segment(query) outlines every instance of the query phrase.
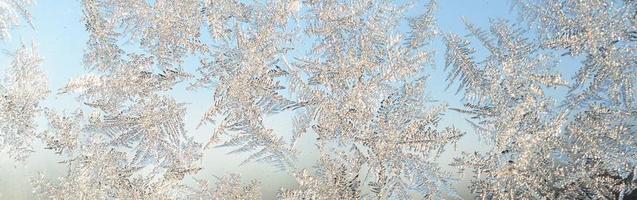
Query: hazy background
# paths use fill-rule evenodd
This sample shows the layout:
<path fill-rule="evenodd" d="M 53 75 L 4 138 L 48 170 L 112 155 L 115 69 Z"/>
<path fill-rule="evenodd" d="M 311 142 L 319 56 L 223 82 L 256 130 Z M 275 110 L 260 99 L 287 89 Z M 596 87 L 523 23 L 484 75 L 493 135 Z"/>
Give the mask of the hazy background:
<path fill-rule="evenodd" d="M 0 50 L 13 52 L 22 41 L 28 45 L 33 41 L 38 47 L 38 51 L 44 59 L 42 66 L 49 79 L 49 87 L 54 95 L 68 80 L 85 72 L 82 63 L 83 50 L 88 36 L 82 21 L 82 10 L 79 0 L 39 0 L 35 6 L 30 8 L 35 29 L 26 26 L 17 28 L 13 33 L 10 41 L 0 43 Z M 17 163 L 9 159 L 4 151 L 0 153 L 0 199 L 33 199 L 29 179 L 41 170 L 52 180 L 65 173 L 64 165 L 58 163 L 62 158 L 44 149 L 42 144 L 36 144 L 35 148 L 36 152 L 24 163 Z M 201 165 L 204 169 L 194 177 L 200 179 L 214 180 L 214 175 L 220 176 L 228 172 L 240 173 L 244 180 L 257 179 L 261 181 L 265 198 L 272 199 L 280 187 L 291 187 L 295 185 L 292 177 L 264 164 L 257 163 L 239 166 L 245 155 L 225 155 L 230 149 L 221 148 L 206 150 Z M 437 16 L 439 26 L 442 31 L 458 33 L 462 35 L 467 34 L 461 19 L 464 17 L 479 27 L 487 29 L 489 19 L 504 18 L 513 21 L 517 20 L 516 14 L 510 11 L 510 2 L 499 0 L 440 0 Z M 211 92 L 205 90 L 185 91 L 186 84 L 181 84 L 173 93 L 178 102 L 187 102 L 186 129 L 201 142 L 206 142 L 212 131 L 211 125 L 196 129 L 197 123 L 212 102 Z M 454 86 L 448 91 L 444 91 L 447 84 L 445 80 L 446 74 L 443 70 L 445 49 L 443 44 L 438 38 L 432 47 L 436 52 L 436 66 L 429 69 L 428 94 L 433 100 L 447 103 L 452 107 L 460 107 L 461 94 L 456 95 Z M 448 110 L 443 118 L 442 126 L 452 125 L 469 133 L 456 145 L 449 147 L 441 159 L 440 165 L 451 172 L 457 171 L 446 166 L 453 156 L 463 151 L 483 150 L 487 148 L 478 139 L 460 114 Z M 266 119 L 268 125 L 281 135 L 291 135 L 291 113 L 283 113 Z M 44 105 L 72 113 L 78 104 L 71 95 L 58 96 L 52 95 Z M 306 137 L 303 141 L 304 148 L 299 161 L 300 167 L 312 167 L 312 162 L 319 157 L 313 150 L 312 142 Z M 460 195 L 467 199 L 472 197 L 466 189 L 469 176 L 462 178 L 458 175 L 459 180 L 454 186 Z M 11 59 L 6 55 L 0 55 L 0 75 L 4 75 L 6 67 Z M 186 71 L 193 72 L 198 66 L 196 60 L 190 59 L 183 67 Z M 408 15 L 415 15 L 424 11 L 424 4 L 429 1 L 421 1 Z M 42 119 L 40 128 L 46 125 Z"/>

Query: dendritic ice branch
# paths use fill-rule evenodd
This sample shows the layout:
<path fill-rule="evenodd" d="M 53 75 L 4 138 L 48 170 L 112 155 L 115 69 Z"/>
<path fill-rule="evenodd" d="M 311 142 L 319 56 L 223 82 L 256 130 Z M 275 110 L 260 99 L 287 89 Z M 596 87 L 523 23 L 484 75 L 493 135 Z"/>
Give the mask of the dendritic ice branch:
<path fill-rule="evenodd" d="M 194 194 L 187 198 L 194 199 L 200 199 L 202 200 L 206 199 L 223 200 L 227 199 L 231 200 L 254 199 L 262 199 L 261 190 L 261 185 L 258 181 L 254 180 L 249 183 L 245 185 L 241 183 L 241 177 L 237 174 L 229 174 L 217 179 L 214 186 L 210 186 L 210 182 L 203 180 L 198 180 L 198 186 L 202 189 L 197 190 Z"/>
<path fill-rule="evenodd" d="M 298 92 L 298 102 L 304 103 L 295 121 L 296 139 L 309 132 L 318 135 L 317 144 L 323 158 L 317 167 L 319 172 L 304 171 L 297 173 L 301 188 L 283 191 L 281 197 L 291 199 L 305 198 L 314 199 L 356 199 L 360 198 L 397 199 L 423 198 L 434 199 L 454 196 L 446 175 L 432 162 L 447 144 L 457 141 L 463 133 L 451 127 L 443 129 L 438 127 L 441 112 L 445 109 L 445 105 L 431 106 L 425 97 L 426 66 L 431 63 L 433 53 L 424 49 L 437 32 L 433 14 L 437 3 L 431 2 L 421 16 L 409 18 L 404 14 L 411 5 L 371 0 L 354 2 L 314 1 L 304 3 L 310 10 L 304 17 L 307 21 L 306 33 L 319 39 L 308 56 L 291 65 L 291 80 Z M 411 29 L 408 33 L 397 31 L 400 22 L 408 22 Z"/>
<path fill-rule="evenodd" d="M 466 108 L 458 110 L 474 117 L 472 124 L 493 147 L 485 154 L 467 154 L 462 158 L 457 159 L 452 165 L 473 169 L 477 177 L 472 183 L 471 189 L 481 197 L 489 199 L 514 198 L 528 198 L 533 199 L 553 195 L 550 191 L 553 183 L 544 181 L 556 179 L 556 169 L 559 165 L 555 163 L 557 155 L 555 149 L 561 145 L 558 139 L 565 121 L 563 111 L 556 109 L 554 100 L 545 94 L 545 88 L 564 87 L 566 83 L 552 67 L 556 64 L 553 57 L 536 51 L 537 46 L 524 37 L 524 30 L 515 27 L 504 21 L 493 21 L 489 34 L 468 23 L 469 30 L 487 47 L 489 53 L 485 60 L 479 62 L 474 60 L 474 51 L 465 39 L 453 34 L 446 36 L 447 48 L 447 67 L 450 72 L 449 82 L 459 82 L 459 90 L 463 90 L 468 102 Z"/>
<path fill-rule="evenodd" d="M 186 133 L 184 121 L 185 111 L 184 104 L 177 102 L 165 93 L 190 76 L 178 68 L 185 50 L 180 49 L 190 33 L 181 21 L 188 20 L 169 18 L 180 16 L 186 17 L 188 9 L 175 1 L 159 1 L 152 6 L 144 1 L 130 6 L 124 1 L 88 1 L 83 1 L 86 26 L 89 36 L 85 57 L 85 66 L 90 72 L 72 80 L 61 90 L 62 94 L 77 94 L 77 100 L 85 105 L 74 116 L 66 117 L 51 110 L 49 116 L 50 129 L 43 137 L 47 143 L 48 147 L 65 156 L 64 162 L 68 164 L 69 172 L 54 185 L 40 177 L 34 180 L 40 194 L 47 198 L 62 199 L 184 199 L 190 190 L 182 181 L 186 175 L 193 174 L 202 169 L 196 165 L 202 154 L 202 146 Z M 144 50 L 140 53 L 125 53 L 131 48 L 118 44 L 117 38 L 126 34 Z M 168 33 L 181 39 L 162 37 Z M 160 31 L 159 35 L 149 33 L 150 29 Z M 194 6 L 194 1 L 183 5 Z M 145 37 L 138 37 L 138 30 Z M 83 116 L 84 110 L 91 115 Z M 141 12 L 130 16 L 133 11 Z"/>
<path fill-rule="evenodd" d="M 637 2 L 633 1 L 518 0 L 513 5 L 522 18 L 516 23 L 494 18 L 486 30 L 464 19 L 470 37 L 440 31 L 436 20 L 437 2 L 369 0 L 81 0 L 83 20 L 88 37 L 83 58 L 85 73 L 70 80 L 56 95 L 70 95 L 76 98 L 76 107 L 70 111 L 42 106 L 49 92 L 36 48 L 23 46 L 9 56 L 13 58 L 0 85 L 0 151 L 19 161 L 24 161 L 32 150 L 32 143 L 38 139 L 66 165 L 68 172 L 54 180 L 42 174 L 32 179 L 35 196 L 45 199 L 263 199 L 261 180 L 246 182 L 237 174 L 230 173 L 210 182 L 194 176 L 206 166 L 200 166 L 204 151 L 210 147 L 230 148 L 229 154 L 245 156 L 242 163 L 259 163 L 273 166 L 294 177 L 297 185 L 280 189 L 276 197 L 282 199 L 437 199 L 460 198 L 452 188 L 453 176 L 441 169 L 438 160 L 447 145 L 456 143 L 465 133 L 452 125 L 442 126 L 445 111 L 461 112 L 471 117 L 468 121 L 489 146 L 484 153 L 466 152 L 456 158 L 452 165 L 475 173 L 469 188 L 482 199 L 629 199 L 637 197 L 637 90 Z M 428 80 L 434 60 L 436 38 L 441 38 L 446 46 L 445 63 L 448 83 L 462 99 L 464 106 L 448 109 L 446 104 L 432 102 Z M 209 128 L 208 142 L 197 141 L 186 127 L 187 103 L 172 96 L 182 88 L 210 93 L 209 108 L 200 118 L 200 128 Z M 12 29 L 31 18 L 26 8 L 35 2 L 27 0 L 0 0 L 0 40 L 8 40 Z M 267 120 L 278 115 L 292 116 L 293 134 L 277 132 Z M 300 169 L 297 156 L 314 147 L 319 158 L 313 168 Z M 575 71 L 574 77 L 565 77 L 566 71 Z M 301 146 L 309 141 L 312 147 Z"/>
<path fill-rule="evenodd" d="M 634 120 L 637 116 L 636 98 L 637 70 L 636 58 L 637 42 L 636 36 L 637 30 L 636 21 L 637 3 L 633 1 L 552 1 L 519 1 L 516 6 L 527 23 L 539 25 L 540 42 L 544 48 L 559 52 L 562 56 L 579 57 L 581 62 L 569 91 L 568 97 L 563 104 L 571 109 L 569 115 L 573 119 L 566 128 L 565 134 L 567 146 L 563 148 L 570 160 L 573 170 L 568 176 L 573 179 L 578 176 L 578 189 L 569 188 L 568 194 L 576 198 L 586 196 L 610 198 L 635 198 L 637 194 L 637 144 L 637 133 Z"/>
<path fill-rule="evenodd" d="M 32 150 L 32 144 L 38 135 L 37 128 L 36 118 L 42 110 L 41 102 L 49 95 L 46 76 L 40 68 L 42 59 L 36 51 L 36 46 L 27 47 L 23 45 L 14 53 L 12 53 L 13 60 L 6 69 L 6 74 L 2 84 L 0 84 L 0 108 L 0 152 L 8 152 L 9 156 L 17 160 L 24 160 Z"/>
<path fill-rule="evenodd" d="M 28 6 L 35 4 L 35 0 L 0 0 L 0 40 L 4 40 L 12 38 L 10 33 L 14 28 L 20 24 L 21 18 L 32 27 L 31 20 L 31 15 L 27 9 Z"/>
<path fill-rule="evenodd" d="M 210 27 L 210 35 L 216 45 L 201 61 L 202 65 L 198 69 L 200 76 L 192 88 L 213 88 L 214 103 L 202 119 L 202 123 L 217 122 L 217 127 L 210 139 L 209 145 L 215 145 L 219 147 L 235 147 L 230 153 L 249 152 L 249 157 L 243 162 L 259 161 L 272 164 L 280 169 L 292 169 L 296 154 L 294 150 L 289 147 L 284 139 L 265 126 L 262 118 L 299 107 L 297 103 L 285 97 L 282 93 L 286 87 L 280 80 L 289 73 L 281 67 L 284 63 L 278 58 L 286 55 L 292 43 L 293 35 L 288 26 L 288 20 L 295 14 L 288 9 L 292 1 L 271 1 L 267 4 L 229 0 L 221 1 L 206 1 L 203 8 L 204 14 Z"/>
<path fill-rule="evenodd" d="M 459 89 L 463 89 L 467 98 L 467 107 L 459 110 L 473 116 L 472 124 L 495 145 L 492 150 L 484 154 L 469 154 L 457 159 L 454 165 L 473 169 L 477 175 L 471 189 L 483 198 L 493 199 L 506 198 L 607 199 L 624 198 L 635 190 L 636 153 L 634 124 L 635 110 L 633 97 L 635 80 L 634 44 L 629 33 L 634 30 L 634 16 L 626 14 L 634 12 L 635 6 L 633 2 L 520 1 L 516 4 L 526 22 L 519 25 L 537 24 L 540 29 L 532 30 L 540 36 L 535 40 L 525 39 L 526 35 L 531 35 L 528 29 L 517 28 L 504 21 L 493 21 L 489 34 L 467 22 L 467 27 L 489 52 L 484 61 L 475 61 L 474 56 L 475 51 L 466 40 L 454 35 L 447 36 L 447 64 L 450 68 L 450 81 L 459 80 Z M 571 83 L 566 82 L 555 69 L 559 57 L 584 55 L 581 67 Z M 568 88 L 567 98 L 557 101 L 550 97 L 549 88 Z"/>
<path fill-rule="evenodd" d="M 140 174 L 139 170 L 145 166 L 129 164 L 127 153 L 119 151 L 112 147 L 100 136 L 94 136 L 84 142 L 76 148 L 77 152 L 70 160 L 64 162 L 68 164 L 68 173 L 54 182 L 48 181 L 46 177 L 42 174 L 33 178 L 34 192 L 39 198 L 48 199 L 185 199 L 185 195 L 189 193 L 189 189 L 182 184 L 183 172 L 167 171 L 164 176 L 154 179 L 149 178 Z"/>

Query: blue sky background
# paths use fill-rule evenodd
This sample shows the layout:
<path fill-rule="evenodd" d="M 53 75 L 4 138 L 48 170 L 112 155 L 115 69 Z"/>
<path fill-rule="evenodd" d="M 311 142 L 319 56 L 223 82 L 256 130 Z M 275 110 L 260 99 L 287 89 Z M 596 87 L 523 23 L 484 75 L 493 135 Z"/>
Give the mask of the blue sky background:
<path fill-rule="evenodd" d="M 40 0 L 31 10 L 35 30 L 27 26 L 18 27 L 12 34 L 11 40 L 0 43 L 1 50 L 15 51 L 22 40 L 28 45 L 33 41 L 38 47 L 38 51 L 45 60 L 41 66 L 49 78 L 49 87 L 54 94 L 72 78 L 85 73 L 82 63 L 83 50 L 88 36 L 82 21 L 82 10 L 79 0 Z M 37 171 L 43 171 L 51 179 L 64 174 L 64 165 L 58 163 L 62 158 L 43 149 L 39 143 L 33 156 L 24 164 L 14 162 L 7 158 L 6 153 L 0 153 L 0 199 L 20 199 L 31 198 L 31 187 L 28 181 Z M 516 14 L 511 11 L 509 2 L 502 0 L 440 0 L 437 15 L 440 30 L 464 35 L 468 33 L 461 20 L 463 16 L 478 27 L 488 29 L 489 19 L 504 18 L 513 22 L 517 20 Z M 229 172 L 242 173 L 244 180 L 257 179 L 262 181 L 265 198 L 272 198 L 280 187 L 289 187 L 294 185 L 292 177 L 264 164 L 250 164 L 243 166 L 237 165 L 246 157 L 224 154 L 230 149 L 212 149 L 205 152 L 202 163 L 203 169 L 195 178 L 214 180 L 213 175 L 219 176 Z M 213 101 L 210 92 L 203 89 L 187 92 L 183 89 L 188 85 L 183 84 L 172 93 L 179 102 L 188 102 L 186 120 L 187 130 L 201 141 L 207 141 L 212 129 L 209 127 L 195 128 L 201 117 Z M 443 70 L 445 49 L 442 41 L 436 40 L 432 46 L 436 54 L 434 68 L 429 68 L 428 93 L 432 99 L 447 103 L 452 107 L 460 107 L 461 94 L 456 95 L 454 85 L 446 92 L 446 74 Z M 462 151 L 482 150 L 486 148 L 472 132 L 462 115 L 449 111 L 444 116 L 442 126 L 452 125 L 469 133 L 454 148 L 450 147 L 441 159 L 441 164 L 444 168 L 453 156 Z M 287 112 L 266 119 L 268 125 L 280 134 L 288 136 L 291 132 L 291 115 Z M 51 96 L 45 106 L 72 112 L 77 104 L 72 95 Z M 308 147 L 301 156 L 301 167 L 309 167 L 318 157 L 311 149 L 311 139 L 301 142 Z M 454 186 L 462 197 L 467 198 L 472 197 L 465 189 L 469 175 L 464 177 Z M 10 56 L 0 55 L 0 73 L 2 76 L 10 60 Z M 422 13 L 427 2 L 423 0 L 408 13 L 412 15 Z M 193 72 L 199 62 L 191 58 L 183 67 L 188 71 Z M 455 168 L 448 171 L 455 172 Z"/>

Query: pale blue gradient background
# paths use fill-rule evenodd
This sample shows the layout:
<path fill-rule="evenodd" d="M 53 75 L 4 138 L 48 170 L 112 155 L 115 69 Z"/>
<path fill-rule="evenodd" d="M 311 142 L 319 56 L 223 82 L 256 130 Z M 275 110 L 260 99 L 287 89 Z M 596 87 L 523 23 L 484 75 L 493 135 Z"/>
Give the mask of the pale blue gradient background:
<path fill-rule="evenodd" d="M 23 40 L 27 45 L 33 41 L 38 47 L 38 51 L 44 58 L 43 68 L 49 79 L 52 94 L 56 94 L 58 89 L 63 87 L 68 80 L 85 72 L 82 63 L 83 49 L 88 36 L 82 21 L 82 11 L 79 0 L 40 0 L 31 10 L 35 29 L 25 26 L 17 28 L 13 33 L 13 38 L 7 42 L 0 43 L 0 50 L 14 51 Z M 42 170 L 51 180 L 65 173 L 64 165 L 57 162 L 63 159 L 42 148 L 42 143 L 35 146 L 36 151 L 24 165 L 8 159 L 6 153 L 0 153 L 0 199 L 33 199 L 29 178 Z M 290 187 L 295 185 L 291 176 L 280 172 L 266 164 L 251 164 L 239 166 L 240 162 L 246 155 L 226 155 L 227 149 L 212 149 L 206 151 L 201 165 L 205 168 L 194 178 L 214 180 L 213 175 L 220 176 L 228 172 L 241 173 L 244 180 L 258 179 L 262 182 L 265 198 L 272 199 L 280 187 Z M 437 14 L 440 31 L 453 32 L 463 35 L 468 34 L 460 18 L 464 17 L 479 27 L 488 29 L 489 19 L 505 18 L 516 22 L 518 16 L 510 10 L 510 2 L 502 0 L 440 0 Z M 187 130 L 202 142 L 206 142 L 212 130 L 211 125 L 195 129 L 199 120 L 212 101 L 211 92 L 202 89 L 188 92 L 184 91 L 187 84 L 181 84 L 173 93 L 179 102 L 188 102 L 188 113 L 186 117 Z M 428 95 L 434 100 L 447 103 L 452 107 L 459 107 L 461 96 L 455 94 L 455 85 L 445 92 L 447 84 L 445 80 L 446 74 L 443 70 L 445 47 L 439 39 L 431 47 L 436 51 L 435 68 L 429 68 Z M 453 155 L 458 155 L 462 151 L 485 150 L 486 146 L 479 141 L 465 121 L 465 117 L 449 110 L 444 116 L 442 126 L 453 125 L 469 133 L 456 145 L 449 147 L 441 158 L 441 166 L 453 173 L 457 170 L 446 167 Z M 291 114 L 284 113 L 266 119 L 267 125 L 273 128 L 281 135 L 291 135 Z M 73 111 L 78 104 L 71 95 L 51 95 L 45 105 L 60 110 Z M 307 137 L 301 142 L 305 149 L 301 155 L 299 167 L 310 167 L 318 157 L 313 151 L 312 141 Z M 467 199 L 472 197 L 465 188 L 470 175 L 458 176 L 459 181 L 454 186 L 460 195 Z M 3 54 L 0 58 L 0 73 L 4 74 L 4 70 L 10 61 L 10 57 Z M 408 13 L 413 16 L 423 11 L 425 2 L 420 2 Z M 199 63 L 192 59 L 182 67 L 192 73 Z M 42 128 L 45 124 L 40 120 Z"/>

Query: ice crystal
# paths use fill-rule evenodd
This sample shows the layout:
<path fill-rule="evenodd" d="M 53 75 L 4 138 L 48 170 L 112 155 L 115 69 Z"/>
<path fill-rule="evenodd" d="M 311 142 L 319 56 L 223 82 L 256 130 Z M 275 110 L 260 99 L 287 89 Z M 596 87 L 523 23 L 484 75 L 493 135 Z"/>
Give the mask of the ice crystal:
<path fill-rule="evenodd" d="M 142 166 L 129 164 L 126 153 L 119 151 L 112 147 L 100 137 L 93 137 L 84 142 L 76 148 L 77 152 L 70 160 L 66 161 L 69 167 L 68 172 L 65 176 L 58 178 L 59 183 L 47 181 L 43 174 L 33 179 L 34 191 L 38 197 L 46 199 L 184 199 L 189 190 L 180 182 L 183 177 L 183 172 L 176 172 L 176 167 L 166 172 L 165 175 L 156 179 L 150 179 L 137 173 Z"/>
<path fill-rule="evenodd" d="M 454 165 L 473 169 L 477 175 L 471 189 L 483 198 L 489 199 L 516 198 L 539 199 L 543 198 L 570 199 L 622 199 L 635 189 L 634 171 L 636 164 L 635 133 L 634 126 L 635 110 L 634 103 L 635 65 L 633 61 L 635 46 L 629 34 L 635 29 L 633 17 L 635 6 L 633 2 L 569 1 L 522 1 L 517 4 L 526 23 L 539 25 L 539 29 L 521 29 L 502 21 L 492 22 L 490 34 L 467 22 L 467 28 L 482 44 L 489 53 L 484 61 L 476 61 L 474 57 L 475 51 L 466 40 L 453 34 L 446 36 L 448 50 L 447 61 L 450 81 L 459 83 L 459 90 L 464 90 L 467 101 L 466 108 L 457 110 L 473 116 L 472 122 L 478 131 L 484 133 L 489 141 L 493 142 L 493 149 L 483 154 L 469 153 L 457 159 Z M 567 83 L 554 69 L 558 56 L 585 56 L 579 71 L 571 83 Z M 557 102 L 548 96 L 547 88 L 567 88 L 567 99 Z M 531 33 L 536 33 L 540 36 L 535 40 L 525 39 Z"/>
<path fill-rule="evenodd" d="M 294 150 L 288 147 L 282 137 L 278 136 L 270 129 L 266 128 L 263 122 L 264 117 L 297 107 L 296 103 L 284 97 L 281 93 L 285 86 L 279 81 L 280 77 L 284 76 L 288 73 L 280 67 L 283 63 L 278 58 L 285 55 L 288 50 L 287 45 L 291 44 L 292 34 L 287 28 L 288 19 L 295 13 L 288 11 L 289 1 L 273 1 L 266 5 L 230 0 L 221 1 L 206 1 L 203 8 L 210 27 L 210 34 L 217 46 L 210 50 L 210 54 L 202 59 L 202 65 L 198 70 L 201 74 L 199 79 L 192 88 L 209 87 L 214 88 L 214 103 L 203 118 L 201 123 L 214 122 L 216 118 L 220 119 L 208 145 L 213 145 L 226 136 L 230 137 L 217 147 L 237 147 L 229 153 L 250 152 L 250 156 L 243 162 L 260 161 L 270 163 L 281 169 L 288 169 L 293 167 L 292 161 L 295 156 Z"/>
<path fill-rule="evenodd" d="M 635 67 L 635 52 L 637 37 L 636 19 L 634 14 L 637 9 L 637 4 L 633 1 L 587 1 L 583 2 L 552 0 L 538 2 L 530 1 L 522 1 L 515 4 L 521 11 L 524 19 L 535 25 L 542 27 L 538 30 L 543 47 L 562 51 L 564 55 L 585 57 L 576 75 L 571 89 L 576 91 L 571 94 L 569 102 L 570 106 L 587 106 L 589 102 L 593 102 L 597 100 L 596 96 L 608 96 L 605 101 L 628 109 L 634 109 L 636 91 L 634 87 L 637 71 Z"/>
<path fill-rule="evenodd" d="M 21 18 L 27 23 L 32 26 L 31 23 L 31 16 L 27 8 L 29 6 L 35 4 L 35 0 L 0 0 L 0 40 L 10 39 L 11 37 L 10 31 L 17 26 L 20 25 Z"/>
<path fill-rule="evenodd" d="M 294 189 L 287 189 L 280 192 L 278 198 L 283 199 L 360 199 L 362 187 L 359 177 L 359 171 L 362 166 L 360 159 L 354 160 L 350 160 L 330 159 L 328 156 L 321 159 L 317 175 L 312 175 L 310 171 L 305 169 L 295 174 L 299 187 Z"/>
<path fill-rule="evenodd" d="M 522 18 L 516 23 L 494 18 L 487 31 L 465 19 L 466 30 L 481 44 L 472 44 L 468 38 L 439 30 L 436 21 L 436 1 L 431 1 L 423 8 L 419 2 L 409 3 L 380 0 L 339 1 L 333 0 L 273 0 L 259 1 L 225 0 L 82 0 L 83 21 L 89 36 L 83 59 L 86 73 L 71 80 L 55 95 L 75 95 L 78 104 L 71 112 L 41 105 L 49 94 L 45 77 L 38 65 L 43 62 L 34 49 L 23 46 L 14 53 L 0 90 L 0 150 L 18 161 L 26 158 L 35 139 L 39 139 L 66 164 L 68 172 L 53 182 L 43 174 L 32 179 L 35 196 L 46 199 L 263 199 L 258 179 L 244 184 L 239 174 L 227 174 L 213 183 L 196 178 L 198 185 L 188 185 L 186 179 L 201 170 L 200 159 L 206 147 L 231 147 L 230 154 L 247 155 L 242 164 L 262 161 L 296 177 L 297 187 L 282 188 L 276 196 L 281 199 L 430 199 L 459 198 L 450 187 L 453 178 L 439 167 L 437 160 L 447 145 L 457 141 L 465 134 L 453 126 L 445 127 L 439 125 L 448 105 L 433 103 L 427 96 L 427 79 L 434 56 L 431 42 L 440 37 L 446 43 L 445 66 L 449 87 L 455 86 L 465 105 L 451 110 L 471 116 L 468 121 L 490 146 L 484 153 L 464 152 L 451 165 L 476 172 L 469 189 L 483 199 L 631 199 L 637 194 L 636 84 L 637 4 L 633 1 L 518 0 L 513 4 Z M 202 90 L 212 95 L 211 106 L 201 118 L 200 128 L 211 128 L 208 144 L 199 144 L 185 128 L 186 102 L 179 102 L 170 95 L 187 83 L 190 90 Z M 28 8 L 32 1 L 0 0 L 0 39 L 8 39 L 10 30 L 23 20 L 30 24 Z M 311 138 L 320 157 L 314 168 L 299 169 L 295 162 L 302 148 L 297 142 Z M 280 113 L 292 114 L 293 128 L 291 139 L 269 127 L 264 119 Z M 564 78 L 560 58 L 572 58 L 577 74 L 570 79 Z M 199 60 L 194 73 L 184 66 L 191 59 Z M 42 112 L 47 126 L 41 132 L 36 119 Z M 408 9 L 417 9 L 419 16 L 407 16 Z"/>
<path fill-rule="evenodd" d="M 170 18 L 187 15 L 188 8 L 171 1 L 160 1 L 152 6 L 145 1 L 131 6 L 122 1 L 87 1 L 83 2 L 87 30 L 91 33 L 85 57 L 85 64 L 90 73 L 70 81 L 60 92 L 77 94 L 77 100 L 86 105 L 72 117 L 61 117 L 53 111 L 48 115 L 51 131 L 46 132 L 43 137 L 49 148 L 53 149 L 58 153 L 64 153 L 70 171 L 60 179 L 60 184 L 53 184 L 41 178 L 34 180 L 40 194 L 47 198 L 62 199 L 166 199 L 185 198 L 189 189 L 181 182 L 186 175 L 196 173 L 200 168 L 195 164 L 201 155 L 201 145 L 185 132 L 184 125 L 185 109 L 183 103 L 179 103 L 164 93 L 190 76 L 178 68 L 184 53 L 182 42 L 190 41 L 186 20 Z M 128 49 L 116 42 L 119 36 L 129 34 L 131 41 L 139 41 L 139 47 L 145 52 L 137 53 L 126 53 Z M 83 116 L 82 109 L 90 112 L 90 116 Z M 132 11 L 140 12 L 130 17 Z M 172 37 L 162 37 L 169 32 Z M 140 39 L 137 31 L 144 36 Z"/>
<path fill-rule="evenodd" d="M 176 165 L 188 165 L 198 158 L 198 145 L 185 133 L 183 120 L 185 113 L 185 106 L 162 92 L 169 91 L 178 83 L 188 78 L 188 74 L 182 71 L 179 67 L 184 51 L 175 48 L 187 47 L 189 51 L 194 51 L 192 40 L 188 39 L 198 34 L 193 28 L 188 29 L 188 23 L 181 22 L 190 20 L 197 24 L 196 19 L 172 19 L 172 17 L 187 17 L 190 10 L 187 6 L 173 5 L 179 3 L 172 1 L 157 1 L 153 6 L 146 1 L 131 5 L 125 5 L 126 1 L 84 1 L 88 31 L 91 35 L 88 44 L 89 48 L 85 57 L 85 65 L 96 72 L 71 81 L 63 91 L 78 93 L 81 101 L 98 112 L 98 119 L 88 125 L 109 137 L 109 145 L 132 148 L 134 155 L 131 164 L 151 161 L 165 167 Z M 127 53 L 112 37 L 119 35 L 116 31 L 121 31 L 131 36 L 132 41 L 138 41 L 140 47 L 150 54 L 140 53 Z M 172 37 L 160 37 L 165 32 L 170 32 Z M 133 11 L 140 12 L 132 16 Z M 197 5 L 190 2 L 188 6 Z M 143 37 L 137 35 L 139 30 Z"/>
<path fill-rule="evenodd" d="M 36 129 L 37 127 L 36 118 L 39 114 L 42 108 L 40 104 L 49 94 L 46 77 L 39 67 L 43 60 L 36 51 L 35 46 L 28 48 L 23 44 L 16 52 L 12 54 L 13 60 L 7 68 L 6 74 L 4 78 L 4 83 L 0 85 L 0 112 L 0 151 L 7 151 L 11 157 L 17 160 L 24 160 L 28 154 L 32 151 L 31 144 L 38 134 Z"/>
<path fill-rule="evenodd" d="M 257 199 L 261 199 L 260 183 L 255 180 L 246 185 L 242 185 L 240 178 L 242 178 L 237 174 L 228 174 L 218 179 L 214 187 L 209 186 L 209 182 L 204 180 L 198 181 L 201 190 L 196 192 L 188 198 L 195 199 L 208 199 L 223 200 L 227 199 L 232 200 Z"/>
<path fill-rule="evenodd" d="M 314 46 L 309 58 L 289 66 L 294 69 L 295 77 L 309 77 L 295 81 L 299 89 L 299 101 L 304 105 L 297 120 L 297 139 L 310 130 L 317 135 L 319 150 L 324 158 L 318 166 L 320 173 L 315 176 L 303 171 L 297 175 L 301 185 L 298 190 L 283 191 L 282 198 L 295 199 L 303 198 L 316 199 L 398 198 L 405 199 L 416 197 L 434 199 L 453 194 L 444 175 L 432 161 L 445 145 L 458 139 L 462 134 L 454 128 L 439 129 L 438 124 L 444 106 L 431 106 L 425 97 L 425 68 L 431 61 L 432 53 L 423 49 L 436 34 L 434 18 L 435 2 L 431 2 L 424 14 L 415 18 L 407 18 L 404 13 L 410 6 L 390 2 L 369 0 L 349 3 L 330 1 L 313 1 L 304 3 L 310 10 L 306 17 L 308 24 L 306 31 L 310 36 L 318 38 L 319 42 Z M 408 33 L 395 32 L 402 21 L 408 21 L 412 30 Z"/>

